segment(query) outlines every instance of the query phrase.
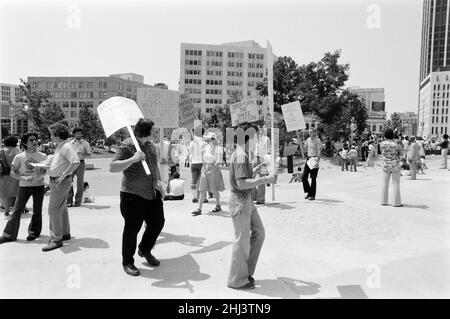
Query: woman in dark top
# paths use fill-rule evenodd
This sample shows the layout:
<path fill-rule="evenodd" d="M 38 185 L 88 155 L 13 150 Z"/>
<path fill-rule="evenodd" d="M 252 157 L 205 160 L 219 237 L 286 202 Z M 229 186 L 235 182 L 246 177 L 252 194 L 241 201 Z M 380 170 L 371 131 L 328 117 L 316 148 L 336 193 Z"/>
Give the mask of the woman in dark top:
<path fill-rule="evenodd" d="M 448 136 L 449 135 L 445 134 L 443 136 L 443 141 L 440 143 L 442 160 L 441 168 L 443 169 L 447 169 L 447 163 L 448 145 L 449 141 L 448 140 Z"/>

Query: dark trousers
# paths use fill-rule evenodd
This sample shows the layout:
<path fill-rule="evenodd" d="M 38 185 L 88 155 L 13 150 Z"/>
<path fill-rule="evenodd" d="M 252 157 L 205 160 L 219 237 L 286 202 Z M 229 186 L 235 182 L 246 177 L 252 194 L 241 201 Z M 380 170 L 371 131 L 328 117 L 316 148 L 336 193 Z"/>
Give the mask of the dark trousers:
<path fill-rule="evenodd" d="M 121 201 L 120 204 L 121 213 L 125 221 L 122 240 L 122 265 L 134 264 L 134 258 L 133 258 L 136 248 L 137 240 L 137 236 L 145 220 L 146 227 L 140 243 L 138 247 L 141 252 L 145 254 L 150 252 L 154 245 L 164 225 L 165 221 L 164 217 L 163 204 L 160 193 L 157 190 L 158 198 L 154 200 L 147 200 L 139 196 L 133 194 L 122 192 L 120 194 Z"/>
<path fill-rule="evenodd" d="M 84 185 L 85 165 L 85 161 L 81 160 L 79 165 L 76 170 L 71 174 L 72 182 L 75 176 L 77 177 L 77 190 L 75 196 L 75 204 L 81 204 L 82 202 L 83 195 L 84 189 Z M 69 204 L 73 204 L 74 193 L 73 186 L 71 186 L 67 199 L 67 203 Z"/>
<path fill-rule="evenodd" d="M 312 197 L 315 197 L 316 193 L 316 179 L 318 174 L 319 168 L 311 169 L 309 167 L 306 163 L 304 169 L 304 170 L 302 178 L 303 188 L 305 193 Z M 309 174 L 311 177 L 311 184 L 309 184 L 308 178 Z"/>
<path fill-rule="evenodd" d="M 164 198 L 165 201 L 170 200 L 184 200 L 184 194 L 179 196 L 170 195 L 166 195 Z"/>
<path fill-rule="evenodd" d="M 44 196 L 44 186 L 37 186 L 35 187 L 19 187 L 18 195 L 17 196 L 13 214 L 11 218 L 8 222 L 5 228 L 3 233 L 3 237 L 12 240 L 16 240 L 20 226 L 21 215 L 25 208 L 27 202 L 32 195 L 33 197 L 33 214 L 29 226 L 28 231 L 29 235 L 33 235 L 37 237 L 40 235 L 42 227 L 42 207 Z"/>

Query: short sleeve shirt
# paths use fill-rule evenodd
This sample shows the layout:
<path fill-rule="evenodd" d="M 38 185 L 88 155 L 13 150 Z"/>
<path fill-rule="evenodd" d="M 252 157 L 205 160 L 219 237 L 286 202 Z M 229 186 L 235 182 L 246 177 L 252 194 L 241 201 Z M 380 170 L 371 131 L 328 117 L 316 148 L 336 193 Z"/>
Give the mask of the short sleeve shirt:
<path fill-rule="evenodd" d="M 76 163 L 81 163 L 78 156 L 74 149 L 73 149 L 69 140 L 66 140 L 57 146 L 48 171 L 49 176 L 54 177 L 59 177 L 68 169 L 71 164 Z"/>
<path fill-rule="evenodd" d="M 316 157 L 320 156 L 321 149 L 322 147 L 322 143 L 320 139 L 316 137 L 317 138 L 312 139 L 310 136 L 306 141 L 305 144 L 307 151 L 308 158 L 309 157 Z"/>
<path fill-rule="evenodd" d="M 13 160 L 12 164 L 14 167 L 18 167 L 19 173 L 22 176 L 34 176 L 36 172 L 36 168 L 30 164 L 37 163 L 45 161 L 48 156 L 40 152 L 28 153 L 26 151 L 16 155 Z M 44 186 L 44 175 L 42 177 L 28 181 L 20 180 L 19 185 L 21 187 L 27 187 Z"/>
<path fill-rule="evenodd" d="M 148 200 L 152 200 L 156 198 L 156 194 L 155 191 L 160 174 L 159 174 L 157 153 L 155 145 L 149 142 L 144 145 L 140 145 L 141 149 L 146 155 L 146 161 L 150 169 L 151 175 L 147 175 L 141 162 L 137 162 L 133 164 L 125 170 L 123 172 L 123 176 L 121 186 L 121 191 L 124 192 L 134 194 Z M 129 139 L 124 140 L 118 148 L 113 158 L 113 161 L 120 160 L 125 160 L 131 158 L 136 151 L 136 149 L 130 137 Z"/>
<path fill-rule="evenodd" d="M 237 182 L 238 179 L 251 179 L 253 176 L 253 167 L 249 160 L 249 156 L 242 149 L 238 147 L 232 155 L 230 161 L 231 162 L 229 176 L 230 180 L 231 192 L 239 194 L 250 194 L 253 189 L 239 189 Z"/>

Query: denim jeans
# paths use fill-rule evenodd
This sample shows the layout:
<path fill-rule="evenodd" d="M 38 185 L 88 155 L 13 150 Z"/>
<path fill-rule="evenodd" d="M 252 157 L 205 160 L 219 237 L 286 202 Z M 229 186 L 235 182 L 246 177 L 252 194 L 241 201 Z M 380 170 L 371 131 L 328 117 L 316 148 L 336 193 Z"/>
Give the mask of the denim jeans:
<path fill-rule="evenodd" d="M 29 235 L 40 236 L 41 231 L 42 227 L 42 207 L 44 196 L 44 186 L 37 186 L 35 187 L 19 187 L 19 190 L 14 211 L 11 218 L 8 222 L 3 232 L 3 237 L 4 237 L 10 240 L 16 240 L 20 226 L 21 216 L 25 208 L 27 202 L 32 195 L 33 199 L 33 214 L 29 225 L 28 232 Z"/>
<path fill-rule="evenodd" d="M 248 283 L 248 276 L 253 276 L 260 253 L 265 237 L 265 230 L 259 215 L 257 209 L 253 204 L 251 194 L 237 194 L 232 192 L 230 196 L 229 205 L 230 213 L 232 218 L 234 233 L 234 240 L 232 250 L 231 265 L 228 278 L 228 286 L 237 288 Z"/>
<path fill-rule="evenodd" d="M 122 266 L 134 264 L 134 258 L 137 242 L 137 236 L 145 220 L 146 227 L 139 246 L 139 250 L 145 254 L 149 253 L 154 246 L 157 239 L 163 228 L 165 222 L 162 198 L 157 190 L 158 198 L 152 200 L 148 200 L 134 194 L 123 192 L 120 193 L 120 209 L 125 223 L 122 238 Z"/>
<path fill-rule="evenodd" d="M 389 181 L 392 175 L 392 179 L 394 194 L 394 206 L 398 206 L 401 205 L 400 182 L 400 178 L 401 174 L 400 170 L 396 170 L 390 171 L 383 170 L 383 179 L 381 204 L 386 205 L 388 204 L 389 186 Z"/>

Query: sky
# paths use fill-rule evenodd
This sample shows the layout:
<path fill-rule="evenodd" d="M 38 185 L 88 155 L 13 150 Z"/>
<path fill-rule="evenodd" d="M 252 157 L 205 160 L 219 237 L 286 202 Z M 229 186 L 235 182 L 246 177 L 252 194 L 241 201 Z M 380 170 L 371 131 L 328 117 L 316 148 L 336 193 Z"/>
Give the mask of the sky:
<path fill-rule="evenodd" d="M 295 0 L 253 0 L 183 1 L 179 0 L 151 1 L 78 1 L 0 0 L 0 83 L 19 84 L 19 78 L 25 79 L 29 76 L 106 76 L 117 73 L 136 73 L 144 75 L 144 82 L 152 85 L 159 82 L 167 83 L 170 89 L 178 90 L 178 83 L 180 76 L 180 42 L 214 44 L 250 40 L 254 40 L 265 48 L 267 39 L 271 42 L 274 54 L 278 56 L 290 56 L 300 65 L 320 60 L 325 52 L 340 49 L 342 53 L 340 63 L 350 63 L 350 76 L 346 86 L 355 86 L 385 89 L 386 110 L 389 114 L 393 112 L 417 111 L 422 17 L 422 2 L 418 0 Z"/>

